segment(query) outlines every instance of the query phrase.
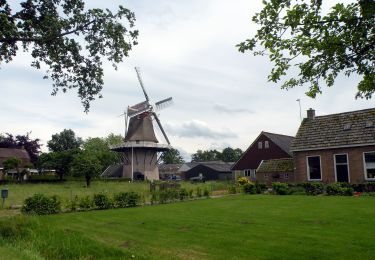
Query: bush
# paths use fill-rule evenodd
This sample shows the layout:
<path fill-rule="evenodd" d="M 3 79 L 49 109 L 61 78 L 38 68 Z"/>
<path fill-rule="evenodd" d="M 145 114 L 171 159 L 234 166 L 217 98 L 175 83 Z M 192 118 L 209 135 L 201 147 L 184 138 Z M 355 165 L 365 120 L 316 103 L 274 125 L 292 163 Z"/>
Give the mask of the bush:
<path fill-rule="evenodd" d="M 202 189 L 199 187 L 197 187 L 196 190 L 196 196 L 198 197 L 202 197 L 203 193 L 202 195 Z"/>
<path fill-rule="evenodd" d="M 81 210 L 87 210 L 91 209 L 94 205 L 93 201 L 90 196 L 86 196 L 81 198 L 80 197 L 78 205 Z"/>
<path fill-rule="evenodd" d="M 42 194 L 34 194 L 34 195 L 25 199 L 24 203 L 20 211 L 24 214 L 31 214 L 42 215 L 53 214 L 57 213 L 61 211 L 61 201 L 59 197 L 57 196 L 53 196 L 49 197 Z"/>
<path fill-rule="evenodd" d="M 247 183 L 242 186 L 244 193 L 249 194 L 256 194 L 257 192 L 256 185 L 253 183 L 249 182 Z"/>
<path fill-rule="evenodd" d="M 113 207 L 113 204 L 111 200 L 108 196 L 107 194 L 103 193 L 97 193 L 99 194 L 94 194 L 93 201 L 94 201 L 94 205 L 99 209 L 108 209 Z"/>
<path fill-rule="evenodd" d="M 194 196 L 194 191 L 195 190 L 191 189 L 187 192 L 189 193 L 189 198 L 193 198 Z"/>
<path fill-rule="evenodd" d="M 236 194 L 237 192 L 236 186 L 234 185 L 232 185 L 228 187 L 228 193 L 231 194 Z"/>
<path fill-rule="evenodd" d="M 182 201 L 186 199 L 189 195 L 188 191 L 184 188 L 181 188 L 179 191 L 179 199 Z"/>
<path fill-rule="evenodd" d="M 135 207 L 140 205 L 141 203 L 141 195 L 135 192 L 120 192 L 122 193 L 115 194 L 114 197 L 114 203 L 116 207 L 120 208 L 131 207 Z"/>
<path fill-rule="evenodd" d="M 354 192 L 353 188 L 348 185 L 349 184 L 343 183 L 334 183 L 327 185 L 326 189 L 327 195 L 333 195 L 348 196 L 352 196 Z"/>
<path fill-rule="evenodd" d="M 250 182 L 246 177 L 239 177 L 237 180 L 237 184 L 241 186 L 246 184 Z"/>
<path fill-rule="evenodd" d="M 255 185 L 256 189 L 256 193 L 259 194 L 260 194 L 267 190 L 267 188 L 266 184 L 256 182 Z"/>
<path fill-rule="evenodd" d="M 314 196 L 325 193 L 324 192 L 324 184 L 320 182 L 308 182 L 308 183 L 301 184 L 304 188 L 307 195 L 312 195 Z"/>
<path fill-rule="evenodd" d="M 76 211 L 78 206 L 78 197 L 77 195 L 72 199 L 68 200 L 67 204 L 67 208 L 71 211 Z"/>
<path fill-rule="evenodd" d="M 273 184 L 272 182 L 272 187 L 274 192 L 276 193 L 274 194 L 281 195 L 287 195 L 289 192 L 289 188 L 287 183 L 275 182 Z"/>
<path fill-rule="evenodd" d="M 209 196 L 210 198 L 210 192 L 206 186 L 203 192 L 203 196 L 208 198 Z"/>

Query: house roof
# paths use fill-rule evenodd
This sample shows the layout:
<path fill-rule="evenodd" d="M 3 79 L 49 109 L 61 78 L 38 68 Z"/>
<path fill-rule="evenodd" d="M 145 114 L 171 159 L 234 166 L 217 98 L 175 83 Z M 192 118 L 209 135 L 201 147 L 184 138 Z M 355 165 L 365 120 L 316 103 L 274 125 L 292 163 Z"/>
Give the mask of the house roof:
<path fill-rule="evenodd" d="M 30 159 L 30 157 L 28 153 L 25 149 L 15 148 L 0 148 L 0 158 L 8 158 L 15 157 L 21 159 Z"/>
<path fill-rule="evenodd" d="M 282 158 L 284 159 L 279 159 L 263 160 L 256 171 L 258 173 L 266 173 L 285 172 L 292 172 L 294 171 L 294 167 L 293 158 Z"/>
<path fill-rule="evenodd" d="M 291 147 L 291 151 L 315 150 L 344 147 L 375 145 L 375 108 L 362 110 L 322 116 L 317 116 L 313 119 L 305 118 L 302 122 L 300 126 L 295 139 Z"/>
<path fill-rule="evenodd" d="M 189 164 L 190 168 L 189 170 L 190 170 L 198 166 L 198 165 L 202 165 L 204 166 L 212 169 L 219 172 L 231 172 L 231 168 L 233 164 L 233 162 L 214 161 L 209 161 L 205 162 L 196 162 L 186 163 Z"/>
<path fill-rule="evenodd" d="M 273 142 L 276 144 L 283 150 L 287 153 L 292 156 L 292 154 L 290 150 L 290 147 L 294 138 L 295 137 L 284 135 L 278 134 L 266 132 L 263 131 L 262 133 L 266 136 Z"/>

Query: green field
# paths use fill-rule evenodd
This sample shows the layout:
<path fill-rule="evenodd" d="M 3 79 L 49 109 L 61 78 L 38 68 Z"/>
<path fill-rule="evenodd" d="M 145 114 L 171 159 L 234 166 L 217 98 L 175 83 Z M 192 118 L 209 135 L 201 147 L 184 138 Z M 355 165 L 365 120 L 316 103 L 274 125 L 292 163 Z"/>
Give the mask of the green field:
<path fill-rule="evenodd" d="M 4 218 L 1 223 L 2 234 L 11 234 L 0 242 L 0 254 L 6 259 L 69 259 L 126 259 L 133 256 L 137 259 L 349 259 L 373 259 L 375 252 L 374 242 L 375 224 L 375 197 L 285 196 L 261 195 L 236 195 L 213 199 L 209 199 L 135 208 L 107 210 L 64 214 L 40 217 Z"/>
<path fill-rule="evenodd" d="M 69 181 L 61 183 L 46 183 L 34 184 L 30 183 L 18 184 L 12 184 L 0 185 L 0 189 L 7 188 L 9 191 L 9 198 L 6 200 L 5 209 L 17 205 L 22 205 L 25 199 L 37 193 L 41 193 L 47 195 L 58 195 L 64 202 L 76 196 L 81 197 L 94 194 L 95 193 L 104 192 L 110 195 L 114 193 L 133 191 L 139 192 L 148 200 L 150 193 L 149 188 L 150 190 L 149 184 L 145 182 L 135 182 L 131 183 L 122 181 L 101 181 L 97 180 L 92 182 L 89 188 L 86 187 L 84 181 Z M 198 187 L 208 187 L 208 189 L 216 191 L 219 195 L 222 189 L 225 189 L 228 183 L 224 182 L 212 182 L 193 184 L 186 182 L 181 182 L 182 187 L 189 189 L 195 189 Z"/>

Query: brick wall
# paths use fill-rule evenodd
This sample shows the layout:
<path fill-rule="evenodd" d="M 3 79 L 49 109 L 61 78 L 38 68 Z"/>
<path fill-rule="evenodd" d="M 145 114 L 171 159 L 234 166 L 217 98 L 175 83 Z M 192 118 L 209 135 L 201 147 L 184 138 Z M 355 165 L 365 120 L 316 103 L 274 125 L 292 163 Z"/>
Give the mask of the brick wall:
<path fill-rule="evenodd" d="M 366 147 L 344 148 L 324 150 L 308 151 L 294 152 L 295 181 L 299 183 L 308 181 L 307 168 L 307 163 L 306 156 L 320 156 L 321 160 L 321 166 L 322 182 L 326 183 L 330 183 L 335 182 L 335 171 L 334 154 L 348 154 L 349 172 L 350 183 L 362 183 L 366 182 L 365 177 L 363 161 L 363 153 L 368 152 L 375 151 L 375 146 L 367 146 Z"/>
<path fill-rule="evenodd" d="M 258 182 L 266 184 L 269 187 L 271 187 L 273 182 L 291 183 L 295 183 L 295 177 L 293 172 L 287 172 L 279 173 L 272 172 L 268 173 L 256 173 L 256 177 Z"/>

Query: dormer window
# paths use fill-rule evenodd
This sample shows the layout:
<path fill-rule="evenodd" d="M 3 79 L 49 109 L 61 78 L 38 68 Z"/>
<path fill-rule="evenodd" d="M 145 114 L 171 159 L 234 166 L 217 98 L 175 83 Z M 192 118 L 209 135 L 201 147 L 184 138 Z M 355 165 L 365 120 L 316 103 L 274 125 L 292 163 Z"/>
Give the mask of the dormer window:
<path fill-rule="evenodd" d="M 258 149 L 262 149 L 263 147 L 263 145 L 261 141 L 259 142 L 258 143 Z"/>
<path fill-rule="evenodd" d="M 345 123 L 343 127 L 343 130 L 346 131 L 350 130 L 351 128 L 351 123 Z"/>
<path fill-rule="evenodd" d="M 373 128 L 374 126 L 374 125 L 373 121 L 366 121 L 365 128 Z"/>

